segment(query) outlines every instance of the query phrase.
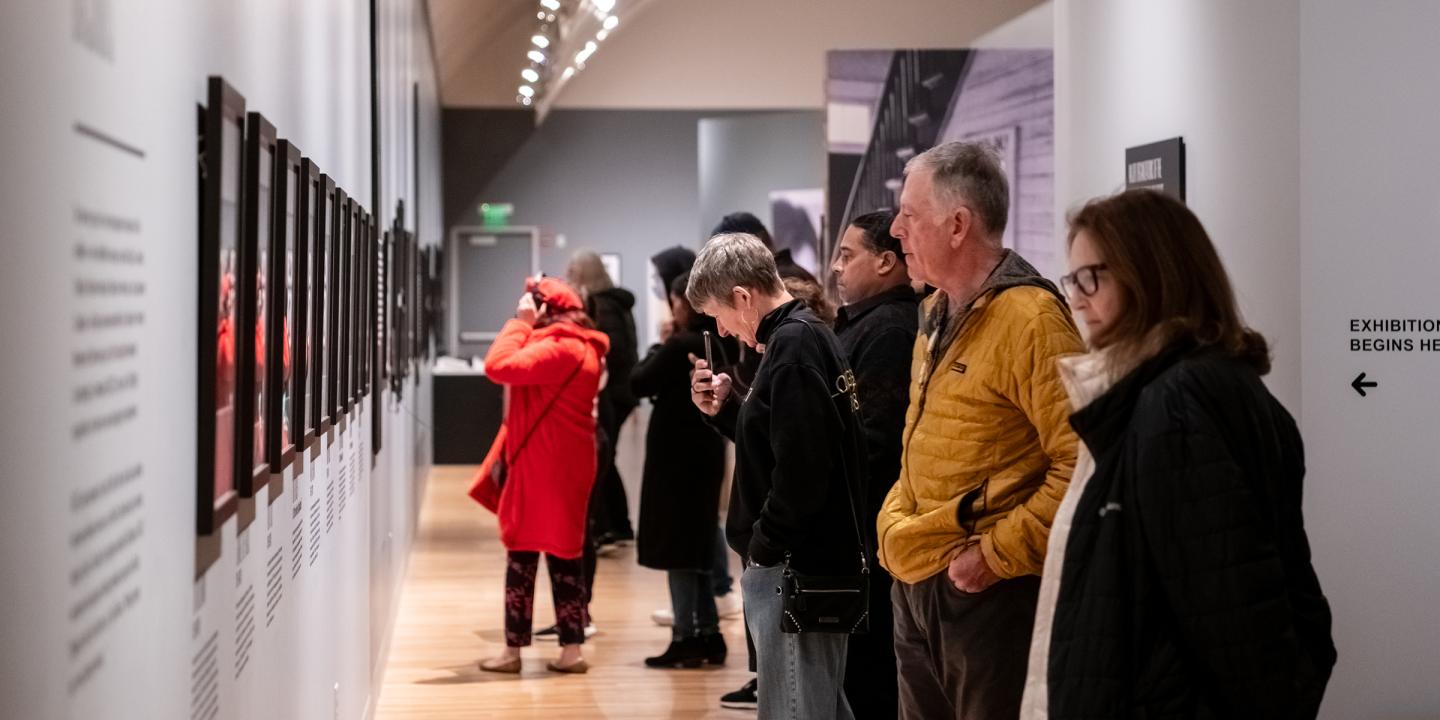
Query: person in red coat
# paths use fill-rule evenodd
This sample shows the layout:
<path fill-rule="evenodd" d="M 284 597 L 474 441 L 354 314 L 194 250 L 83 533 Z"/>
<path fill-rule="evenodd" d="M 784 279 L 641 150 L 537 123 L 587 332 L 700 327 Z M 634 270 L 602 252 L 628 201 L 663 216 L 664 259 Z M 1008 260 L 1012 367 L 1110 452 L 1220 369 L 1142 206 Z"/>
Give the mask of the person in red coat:
<path fill-rule="evenodd" d="M 485 671 L 515 673 L 520 671 L 520 648 L 530 645 L 535 581 L 541 552 L 546 555 L 562 649 L 560 659 L 547 665 L 554 672 L 584 673 L 588 668 L 581 654 L 585 620 L 585 586 L 582 562 L 588 501 L 596 473 L 595 408 L 609 342 L 584 313 L 581 299 L 566 283 L 552 277 L 529 281 L 514 318 L 506 323 L 485 357 L 485 372 L 492 381 L 506 386 L 509 398 L 502 435 L 486 464 L 503 461 L 506 469 L 496 508 L 502 541 L 508 552 L 505 608 L 507 649 L 501 656 L 479 664 Z"/>

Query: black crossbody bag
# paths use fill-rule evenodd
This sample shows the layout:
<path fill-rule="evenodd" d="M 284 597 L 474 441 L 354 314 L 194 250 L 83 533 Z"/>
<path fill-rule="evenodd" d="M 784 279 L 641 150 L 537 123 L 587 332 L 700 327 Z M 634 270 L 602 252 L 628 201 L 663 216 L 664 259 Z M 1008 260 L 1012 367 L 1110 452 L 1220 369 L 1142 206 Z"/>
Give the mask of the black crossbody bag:
<path fill-rule="evenodd" d="M 783 568 L 780 592 L 783 602 L 781 628 L 784 633 L 831 633 L 852 634 L 869 633 L 870 571 L 868 565 L 868 554 L 855 500 L 857 489 L 850 487 L 850 473 L 846 473 L 845 488 L 856 532 L 861 569 L 858 575 L 823 576 L 801 574 L 791 567 L 788 552 Z M 858 414 L 859 406 L 854 373 L 836 347 L 831 346 L 844 369 L 836 381 L 836 392 L 830 397 L 844 401 L 844 407 L 837 407 L 841 413 Z M 857 417 L 852 426 L 850 442 L 852 447 L 863 447 L 863 440 L 855 430 L 859 426 Z M 809 322 L 798 320 L 819 336 Z"/>

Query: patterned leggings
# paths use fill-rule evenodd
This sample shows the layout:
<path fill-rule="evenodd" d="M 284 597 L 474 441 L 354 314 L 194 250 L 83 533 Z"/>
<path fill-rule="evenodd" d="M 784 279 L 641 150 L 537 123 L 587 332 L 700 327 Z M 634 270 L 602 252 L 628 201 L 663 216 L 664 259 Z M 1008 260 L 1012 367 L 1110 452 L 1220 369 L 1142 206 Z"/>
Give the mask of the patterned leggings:
<path fill-rule="evenodd" d="M 535 585 L 540 556 L 537 552 L 513 552 L 508 552 L 507 563 L 505 605 L 505 633 L 507 646 L 514 648 L 530 646 L 531 639 Z M 585 609 L 585 584 L 582 559 L 565 559 L 546 554 L 546 563 L 549 572 L 561 645 L 578 645 L 584 643 Z"/>

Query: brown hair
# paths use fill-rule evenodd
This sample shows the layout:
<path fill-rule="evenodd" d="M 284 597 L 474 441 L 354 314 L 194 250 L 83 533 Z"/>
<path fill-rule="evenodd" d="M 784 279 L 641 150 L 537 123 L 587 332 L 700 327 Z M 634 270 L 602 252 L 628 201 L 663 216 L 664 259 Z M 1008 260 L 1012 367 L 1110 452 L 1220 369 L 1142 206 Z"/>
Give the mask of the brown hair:
<path fill-rule="evenodd" d="M 836 308 L 825 295 L 824 290 L 817 281 L 804 279 L 796 277 L 786 277 L 782 281 L 787 291 L 795 298 L 801 300 L 822 322 L 833 327 L 836 316 Z"/>
<path fill-rule="evenodd" d="M 1129 190 L 1113 196 L 1092 200 L 1070 218 L 1069 245 L 1082 230 L 1090 236 L 1124 297 L 1127 309 L 1110 335 L 1118 367 L 1124 372 L 1168 347 L 1184 343 L 1196 349 L 1214 349 L 1255 369 L 1262 376 L 1270 371 L 1270 354 L 1265 338 L 1244 324 L 1230 281 L 1213 244 L 1197 216 L 1179 200 L 1154 190 Z"/>

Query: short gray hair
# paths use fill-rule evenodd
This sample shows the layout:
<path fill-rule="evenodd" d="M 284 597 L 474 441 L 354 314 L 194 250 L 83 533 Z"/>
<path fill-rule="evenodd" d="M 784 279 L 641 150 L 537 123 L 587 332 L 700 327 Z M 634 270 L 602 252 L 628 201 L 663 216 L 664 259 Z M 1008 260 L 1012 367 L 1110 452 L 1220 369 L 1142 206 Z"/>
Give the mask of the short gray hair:
<path fill-rule="evenodd" d="M 733 306 L 732 290 L 736 287 L 743 287 L 762 294 L 777 295 L 784 289 L 771 252 L 756 236 L 744 233 L 726 233 L 712 237 L 697 256 L 691 271 L 685 297 L 697 310 L 708 302 L 717 301 L 727 306 Z"/>
<path fill-rule="evenodd" d="M 917 170 L 930 171 L 936 199 L 943 202 L 947 213 L 962 205 L 968 205 L 980 218 L 986 230 L 996 237 L 1003 235 L 1008 222 L 1009 206 L 1009 183 L 996 152 L 988 144 L 969 142 L 950 142 L 933 148 L 912 158 L 905 166 L 906 176 Z"/>

